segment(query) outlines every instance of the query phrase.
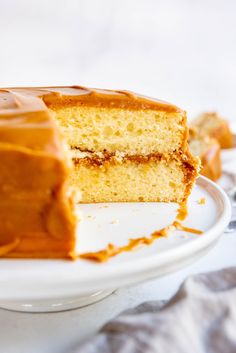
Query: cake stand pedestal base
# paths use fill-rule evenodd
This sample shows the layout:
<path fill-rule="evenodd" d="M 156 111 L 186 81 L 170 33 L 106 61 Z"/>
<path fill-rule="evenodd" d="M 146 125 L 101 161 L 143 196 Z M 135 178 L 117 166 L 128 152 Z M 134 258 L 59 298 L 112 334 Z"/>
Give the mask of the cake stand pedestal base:
<path fill-rule="evenodd" d="M 101 300 L 111 294 L 115 290 L 111 290 L 107 291 L 100 291 L 84 296 L 78 296 L 70 298 L 43 299 L 41 300 L 28 300 L 0 301 L 0 308 L 7 309 L 7 310 L 34 313 L 38 313 L 57 312 L 75 309 L 89 305 Z"/>

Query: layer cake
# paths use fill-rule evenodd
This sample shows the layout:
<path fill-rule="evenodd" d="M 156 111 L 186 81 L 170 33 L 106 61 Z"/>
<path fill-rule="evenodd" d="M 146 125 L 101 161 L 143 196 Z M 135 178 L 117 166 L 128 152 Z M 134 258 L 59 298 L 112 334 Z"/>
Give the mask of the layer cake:
<path fill-rule="evenodd" d="M 0 152 L 1 162 L 0 185 L 0 227 L 1 255 L 8 257 L 75 258 L 75 232 L 76 226 L 74 190 L 80 191 L 82 195 L 81 202 L 146 201 L 158 201 L 186 203 L 198 172 L 198 160 L 190 154 L 187 143 L 188 131 L 185 112 L 173 105 L 134 94 L 130 92 L 91 89 L 76 86 L 72 87 L 24 88 L 4 89 L 0 91 Z"/>

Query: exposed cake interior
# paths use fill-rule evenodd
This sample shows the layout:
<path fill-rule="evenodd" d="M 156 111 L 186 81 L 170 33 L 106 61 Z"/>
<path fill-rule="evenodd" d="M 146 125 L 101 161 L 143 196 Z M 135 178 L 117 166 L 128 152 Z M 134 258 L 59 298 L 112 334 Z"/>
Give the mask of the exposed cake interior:
<path fill-rule="evenodd" d="M 184 201 L 191 189 L 192 183 L 192 179 L 195 174 L 195 169 L 190 165 L 190 160 L 183 162 L 182 158 L 172 159 L 153 154 L 145 156 L 127 156 L 121 157 L 113 156 L 107 157 L 73 158 L 75 166 L 75 170 L 71 177 L 72 184 L 79 184 L 83 196 L 81 202 L 134 202 L 151 201 L 176 202 L 180 203 Z"/>
<path fill-rule="evenodd" d="M 60 100 L 56 97 L 46 102 L 58 125 L 71 149 L 71 154 L 74 164 L 74 171 L 71 176 L 72 185 L 79 185 L 82 195 L 82 202 L 132 202 L 145 201 L 184 202 L 187 198 L 197 174 L 197 162 L 188 151 L 187 139 L 188 131 L 185 112 L 174 106 L 166 103 L 152 101 L 152 106 L 142 102 L 137 106 L 138 97 L 129 95 L 130 104 L 124 107 L 125 103 L 116 102 L 112 105 L 102 99 L 98 104 L 96 100 L 85 103 L 80 101 L 71 101 L 66 98 Z M 131 105 L 135 101 L 135 105 Z"/>
<path fill-rule="evenodd" d="M 106 151 L 110 153 L 124 152 L 128 155 L 145 155 L 153 153 L 166 154 L 179 150 L 185 146 L 186 136 L 186 131 L 185 116 L 176 112 L 171 112 L 167 115 L 165 111 L 145 110 L 133 110 L 117 108 L 93 107 L 84 107 L 76 106 L 60 108 L 55 105 L 52 110 L 55 114 L 56 119 L 68 143 L 72 149 L 75 148 L 85 152 L 102 152 Z"/>

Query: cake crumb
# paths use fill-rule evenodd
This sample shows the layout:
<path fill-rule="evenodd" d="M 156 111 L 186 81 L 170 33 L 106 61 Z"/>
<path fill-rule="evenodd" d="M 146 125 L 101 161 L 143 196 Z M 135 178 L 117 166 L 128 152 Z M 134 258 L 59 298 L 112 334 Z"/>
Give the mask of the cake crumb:
<path fill-rule="evenodd" d="M 98 207 L 102 209 L 103 208 L 108 208 L 110 206 L 106 205 L 102 205 Z"/>
<path fill-rule="evenodd" d="M 119 220 L 118 219 L 114 219 L 109 223 L 114 224 L 118 224 L 119 222 Z"/>
<path fill-rule="evenodd" d="M 206 204 L 206 199 L 205 198 L 201 198 L 197 201 L 199 205 L 203 205 Z"/>
<path fill-rule="evenodd" d="M 95 217 L 96 216 L 88 215 L 87 215 L 86 218 L 91 219 L 93 219 L 94 221 Z"/>

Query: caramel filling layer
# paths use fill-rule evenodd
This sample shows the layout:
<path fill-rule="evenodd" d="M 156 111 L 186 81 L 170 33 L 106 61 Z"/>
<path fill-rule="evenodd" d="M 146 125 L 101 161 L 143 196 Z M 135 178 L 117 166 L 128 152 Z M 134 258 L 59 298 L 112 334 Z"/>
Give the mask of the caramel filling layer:
<path fill-rule="evenodd" d="M 165 154 L 153 153 L 146 155 L 128 155 L 124 152 L 114 153 L 106 152 L 108 151 L 100 152 L 82 151 L 78 149 L 71 149 L 71 155 L 74 165 L 81 164 L 91 166 L 97 166 L 99 167 L 103 165 L 108 162 L 111 164 L 123 163 L 127 161 L 131 161 L 137 163 L 147 163 L 150 161 L 155 161 L 166 160 L 167 162 L 173 159 L 182 163 L 191 170 L 195 168 L 192 167 L 192 157 L 189 153 L 176 152 L 172 154 Z"/>

